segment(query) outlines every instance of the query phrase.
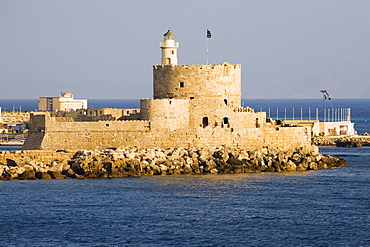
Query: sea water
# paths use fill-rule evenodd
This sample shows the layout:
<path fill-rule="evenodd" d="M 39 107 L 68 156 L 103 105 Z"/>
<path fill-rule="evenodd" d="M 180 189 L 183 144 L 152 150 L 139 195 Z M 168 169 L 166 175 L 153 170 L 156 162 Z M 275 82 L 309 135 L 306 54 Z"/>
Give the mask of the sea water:
<path fill-rule="evenodd" d="M 340 169 L 297 172 L 172 176 L 146 176 L 139 178 L 46 180 L 28 181 L 0 181 L 0 245 L 5 246 L 370 246 L 370 166 L 369 155 L 370 147 L 352 149 L 348 148 L 327 147 L 321 148 L 321 152 L 345 158 L 350 165 Z"/>
<path fill-rule="evenodd" d="M 41 180 L 29 181 L 0 181 L 0 246 L 370 246 L 370 147 L 355 148 L 321 147 L 320 152 L 347 159 L 349 166 L 337 169 L 295 172 L 173 176 L 146 176 L 139 178 L 92 179 Z M 359 101 L 359 109 L 355 110 L 353 102 L 343 107 L 351 107 L 356 119 L 369 119 L 367 107 L 369 100 Z M 368 125 L 364 124 L 363 131 L 369 132 Z M 274 107 L 280 102 L 275 102 Z M 357 112 L 363 112 L 356 116 Z"/>

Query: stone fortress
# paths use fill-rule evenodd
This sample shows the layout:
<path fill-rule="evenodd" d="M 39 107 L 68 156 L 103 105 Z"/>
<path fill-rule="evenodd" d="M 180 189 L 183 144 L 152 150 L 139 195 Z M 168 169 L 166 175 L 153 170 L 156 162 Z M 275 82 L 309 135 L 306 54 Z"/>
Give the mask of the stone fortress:
<path fill-rule="evenodd" d="M 202 148 L 222 147 L 251 149 L 256 148 L 277 148 L 285 150 L 311 146 L 311 127 L 301 127 L 281 125 L 270 119 L 266 118 L 266 112 L 255 112 L 251 107 L 241 107 L 241 65 L 225 63 L 214 65 L 177 65 L 177 50 L 179 46 L 170 30 L 164 36 L 164 41 L 160 43 L 162 54 L 161 65 L 153 65 L 153 99 L 140 99 L 140 109 L 82 109 L 71 112 L 34 112 L 31 116 L 31 122 L 29 134 L 23 146 L 23 150 L 65 150 L 121 148 L 135 147 L 140 148 L 171 148 L 180 147 L 187 148 L 191 147 Z"/>

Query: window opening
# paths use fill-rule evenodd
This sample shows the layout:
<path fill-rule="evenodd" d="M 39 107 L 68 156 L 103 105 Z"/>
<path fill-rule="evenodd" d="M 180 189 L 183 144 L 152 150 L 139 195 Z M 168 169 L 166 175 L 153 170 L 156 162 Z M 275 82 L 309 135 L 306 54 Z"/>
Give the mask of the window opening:
<path fill-rule="evenodd" d="M 184 82 L 180 82 L 179 86 L 181 87 L 179 88 L 183 88 L 184 86 Z"/>
<path fill-rule="evenodd" d="M 207 127 L 209 124 L 208 117 L 203 117 L 202 124 L 203 128 Z"/>

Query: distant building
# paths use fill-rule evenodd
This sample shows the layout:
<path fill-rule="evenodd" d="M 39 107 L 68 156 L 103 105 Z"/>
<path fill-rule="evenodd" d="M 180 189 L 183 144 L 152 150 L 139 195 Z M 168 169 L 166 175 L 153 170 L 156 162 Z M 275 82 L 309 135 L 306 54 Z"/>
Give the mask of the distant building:
<path fill-rule="evenodd" d="M 41 97 L 39 98 L 38 107 L 38 111 L 63 111 L 67 112 L 74 111 L 78 109 L 87 109 L 87 99 L 74 99 L 73 94 L 71 93 L 60 93 L 62 94 L 58 97 Z"/>
<path fill-rule="evenodd" d="M 7 133 L 8 133 L 8 125 L 6 124 L 0 123 L 0 134 Z M 1 138 L 0 140 L 1 142 Z"/>

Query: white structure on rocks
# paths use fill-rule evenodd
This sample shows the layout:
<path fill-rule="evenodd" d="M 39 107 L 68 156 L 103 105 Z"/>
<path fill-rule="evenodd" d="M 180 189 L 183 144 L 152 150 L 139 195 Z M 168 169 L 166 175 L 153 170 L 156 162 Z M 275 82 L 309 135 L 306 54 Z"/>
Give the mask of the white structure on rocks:
<path fill-rule="evenodd" d="M 163 65 L 177 65 L 177 48 L 179 47 L 179 43 L 174 41 L 174 34 L 169 31 L 171 30 L 168 30 L 168 32 L 164 34 L 164 41 L 159 43 L 162 50 L 162 54 L 161 63 Z"/>

